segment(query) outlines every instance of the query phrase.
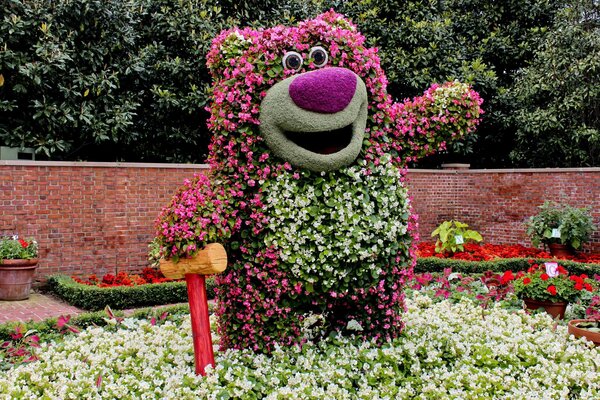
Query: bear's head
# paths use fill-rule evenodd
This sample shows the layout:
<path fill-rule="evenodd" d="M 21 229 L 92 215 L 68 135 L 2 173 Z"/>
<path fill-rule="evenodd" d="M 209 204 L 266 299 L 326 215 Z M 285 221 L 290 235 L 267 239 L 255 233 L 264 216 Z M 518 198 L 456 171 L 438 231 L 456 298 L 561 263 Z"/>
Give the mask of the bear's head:
<path fill-rule="evenodd" d="M 208 63 L 214 82 L 209 126 L 214 133 L 209 159 L 216 169 L 239 173 L 247 179 L 255 172 L 263 172 L 264 166 L 285 165 L 317 172 L 336 170 L 351 164 L 358 158 L 374 160 L 388 153 L 398 166 L 445 147 L 445 143 L 473 130 L 478 121 L 481 101 L 478 95 L 466 85 L 456 82 L 432 86 L 422 97 L 394 104 L 386 91 L 387 79 L 380 65 L 377 49 L 368 47 L 364 38 L 352 23 L 339 14 L 330 11 L 292 27 L 278 26 L 261 30 L 235 28 L 224 31 L 215 39 L 208 57 Z"/>

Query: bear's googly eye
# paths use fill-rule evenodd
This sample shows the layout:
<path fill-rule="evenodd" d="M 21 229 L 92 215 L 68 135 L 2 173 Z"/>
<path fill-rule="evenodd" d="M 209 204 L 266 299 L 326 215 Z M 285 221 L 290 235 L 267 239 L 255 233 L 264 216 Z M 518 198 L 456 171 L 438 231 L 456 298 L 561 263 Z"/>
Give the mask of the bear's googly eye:
<path fill-rule="evenodd" d="M 293 51 L 289 51 L 284 55 L 283 60 L 283 64 L 284 68 L 289 69 L 296 71 L 298 71 L 302 66 L 303 60 L 302 56 L 298 53 Z"/>
<path fill-rule="evenodd" d="M 328 60 L 328 55 L 326 51 L 323 47 L 317 46 L 316 46 L 312 48 L 311 49 L 309 56 L 313 61 L 314 65 L 318 67 L 322 67 L 327 64 Z"/>

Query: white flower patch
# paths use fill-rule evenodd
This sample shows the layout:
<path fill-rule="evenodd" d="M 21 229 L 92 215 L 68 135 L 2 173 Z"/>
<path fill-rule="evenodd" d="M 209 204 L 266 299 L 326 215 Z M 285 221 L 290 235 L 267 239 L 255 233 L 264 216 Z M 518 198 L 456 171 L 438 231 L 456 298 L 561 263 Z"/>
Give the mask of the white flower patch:
<path fill-rule="evenodd" d="M 322 173 L 308 184 L 305 179 L 297 180 L 289 173 L 283 173 L 273 182 L 268 183 L 263 188 L 266 200 L 265 212 L 269 217 L 268 231 L 265 237 L 265 244 L 274 247 L 279 251 L 283 269 L 288 269 L 295 277 L 310 282 L 319 282 L 325 291 L 329 289 L 327 282 L 333 285 L 341 280 L 354 281 L 361 273 L 376 280 L 381 271 L 381 267 L 401 251 L 407 251 L 410 240 L 408 233 L 409 205 L 407 191 L 400 180 L 400 173 L 393 165 L 385 162 L 378 166 L 372 166 L 368 173 L 364 161 L 358 165 L 330 173 Z M 360 264 L 360 271 L 356 271 Z"/>
<path fill-rule="evenodd" d="M 528 315 L 522 311 L 512 312 L 496 307 L 485 310 L 468 300 L 455 304 L 445 301 L 434 304 L 418 293 L 407 301 L 408 311 L 405 315 L 406 335 L 382 346 L 349 338 L 335 337 L 318 344 L 308 343 L 302 347 L 279 347 L 269 356 L 246 351 L 216 352 L 216 369 L 209 368 L 206 378 L 194 374 L 192 342 L 189 318 L 155 327 L 146 321 L 129 322 L 114 332 L 100 328 L 88 328 L 79 335 L 52 346 L 45 345 L 39 353 L 40 361 L 13 368 L 0 375 L 0 399 L 257 399 L 511 399 L 600 399 L 600 350 L 585 342 L 568 336 L 564 326 L 553 329 L 554 323 L 546 314 Z"/>

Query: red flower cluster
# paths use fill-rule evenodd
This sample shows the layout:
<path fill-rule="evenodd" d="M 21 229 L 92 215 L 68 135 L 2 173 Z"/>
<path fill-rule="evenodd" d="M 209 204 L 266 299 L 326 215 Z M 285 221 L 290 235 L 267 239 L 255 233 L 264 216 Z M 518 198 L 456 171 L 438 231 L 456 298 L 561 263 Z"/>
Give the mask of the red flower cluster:
<path fill-rule="evenodd" d="M 592 282 L 586 274 L 576 275 L 570 275 L 564 267 L 557 265 L 556 270 L 557 275 L 555 277 L 549 276 L 550 272 L 546 270 L 546 265 L 532 264 L 527 272 L 521 271 L 514 275 L 512 271 L 506 271 L 503 275 L 501 279 L 502 284 L 506 284 L 513 283 L 515 292 L 519 297 L 544 300 L 548 295 L 559 297 L 561 301 L 570 301 L 577 297 L 581 291 L 593 292 L 596 289 L 592 286 Z"/>
<path fill-rule="evenodd" d="M 21 244 L 22 248 L 27 248 L 29 245 L 30 244 L 26 241 L 22 239 L 18 239 L 19 243 Z"/>
<path fill-rule="evenodd" d="M 464 246 L 464 252 L 448 253 L 435 253 L 435 243 L 429 243 L 423 242 L 418 244 L 418 257 L 432 257 L 458 259 L 469 261 L 487 261 L 502 258 L 553 258 L 553 256 L 545 251 L 520 245 L 499 245 L 489 244 L 469 243 Z M 600 263 L 600 254 L 587 254 L 582 253 L 565 258 L 574 261 L 588 263 Z"/>
<path fill-rule="evenodd" d="M 105 287 L 132 286 L 159 283 L 170 281 L 170 279 L 164 277 L 164 275 L 159 270 L 151 268 L 144 268 L 140 275 L 134 274 L 130 275 L 125 272 L 119 272 L 116 276 L 112 274 L 105 274 L 101 281 L 95 274 L 89 275 L 87 279 L 81 279 L 75 276 L 71 276 L 73 280 L 79 283 L 92 286 Z"/>

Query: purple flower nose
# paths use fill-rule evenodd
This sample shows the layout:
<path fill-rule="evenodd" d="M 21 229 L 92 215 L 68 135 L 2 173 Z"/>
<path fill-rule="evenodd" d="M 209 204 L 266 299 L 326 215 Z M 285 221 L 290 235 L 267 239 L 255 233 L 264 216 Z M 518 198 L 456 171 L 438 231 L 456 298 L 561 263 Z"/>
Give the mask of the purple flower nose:
<path fill-rule="evenodd" d="M 323 113 L 335 113 L 344 110 L 351 101 L 355 93 L 357 82 L 357 76 L 351 71 L 344 68 L 331 67 L 305 73 L 295 78 L 289 86 L 289 95 L 297 106 L 305 110 Z"/>

